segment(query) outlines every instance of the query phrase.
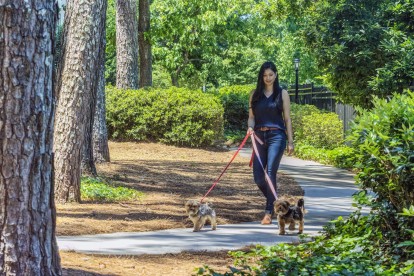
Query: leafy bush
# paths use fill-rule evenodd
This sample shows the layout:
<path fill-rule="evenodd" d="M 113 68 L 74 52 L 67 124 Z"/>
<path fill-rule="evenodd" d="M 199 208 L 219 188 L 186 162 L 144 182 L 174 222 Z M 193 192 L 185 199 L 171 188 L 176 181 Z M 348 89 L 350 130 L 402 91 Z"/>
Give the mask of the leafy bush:
<path fill-rule="evenodd" d="M 128 188 L 124 187 L 118 187 L 112 186 L 101 179 L 97 178 L 87 177 L 82 177 L 81 182 L 81 199 L 85 201 L 111 202 L 123 201 L 127 201 L 139 199 L 143 194 L 133 189 Z"/>
<path fill-rule="evenodd" d="M 312 105 L 301 105 L 293 103 L 291 103 L 291 115 L 292 125 L 294 136 L 295 141 L 302 141 L 304 137 L 303 130 L 303 117 L 314 114 L 320 114 L 321 112 L 316 106 Z"/>
<path fill-rule="evenodd" d="M 236 85 L 232 86 L 228 86 L 220 88 L 217 94 L 224 108 L 224 128 L 227 130 L 241 130 L 245 131 L 247 127 L 249 99 L 251 91 L 255 88 L 253 85 Z"/>
<path fill-rule="evenodd" d="M 414 275 L 414 262 L 411 254 L 404 257 L 401 250 L 395 251 L 399 247 L 413 247 L 414 241 L 406 241 L 390 248 L 393 232 L 388 237 L 380 225 L 384 226 L 383 216 L 373 213 L 363 216 L 359 210 L 350 215 L 347 219 L 339 217 L 325 226 L 322 235 L 316 237 L 312 240 L 307 239 L 298 244 L 289 244 L 283 243 L 272 246 L 258 246 L 254 249 L 247 251 L 239 251 L 229 252 L 230 256 L 234 258 L 234 267 L 230 267 L 230 270 L 222 274 L 215 271 L 207 265 L 198 269 L 197 275 L 212 275 L 216 276 L 245 275 Z M 368 203 L 370 199 L 363 193 L 355 195 L 356 201 Z M 404 212 L 404 216 L 414 216 L 414 207 Z"/>
<path fill-rule="evenodd" d="M 399 212 L 408 207 L 414 204 L 414 93 L 408 91 L 404 95 L 397 94 L 389 101 L 376 98 L 373 102 L 374 107 L 371 111 L 360 110 L 360 115 L 356 118 L 350 134 L 349 139 L 355 149 L 356 166 L 359 170 L 357 177 L 357 181 L 363 189 L 370 189 L 378 195 L 378 199 L 389 201 Z"/>
<path fill-rule="evenodd" d="M 336 148 L 332 149 L 328 149 L 318 148 L 299 141 L 295 146 L 295 156 L 303 159 L 316 161 L 317 162 L 328 165 L 332 165 L 339 168 L 352 169 L 355 162 L 354 157 L 354 149 L 347 146 L 340 146 Z"/>
<path fill-rule="evenodd" d="M 187 146 L 200 146 L 211 145 L 217 140 L 222 138 L 223 132 L 223 108 L 215 96 L 203 93 L 200 91 L 195 91 L 173 87 L 168 89 L 154 89 L 122 90 L 109 86 L 106 88 L 107 94 L 107 119 L 109 136 L 114 139 L 133 140 L 153 140 L 171 144 Z"/>
<path fill-rule="evenodd" d="M 308 144 L 319 148 L 332 149 L 343 145 L 344 140 L 343 139 L 344 134 L 343 131 L 343 125 L 337 114 L 330 112 L 326 113 L 314 113 L 302 117 L 303 141 Z"/>

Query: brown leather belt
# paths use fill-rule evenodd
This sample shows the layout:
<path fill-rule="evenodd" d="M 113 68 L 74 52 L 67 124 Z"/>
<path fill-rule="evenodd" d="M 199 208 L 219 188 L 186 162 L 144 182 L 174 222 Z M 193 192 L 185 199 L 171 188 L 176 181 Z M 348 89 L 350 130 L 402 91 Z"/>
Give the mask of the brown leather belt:
<path fill-rule="evenodd" d="M 260 127 L 255 130 L 262 131 L 277 130 L 280 128 L 270 127 Z"/>

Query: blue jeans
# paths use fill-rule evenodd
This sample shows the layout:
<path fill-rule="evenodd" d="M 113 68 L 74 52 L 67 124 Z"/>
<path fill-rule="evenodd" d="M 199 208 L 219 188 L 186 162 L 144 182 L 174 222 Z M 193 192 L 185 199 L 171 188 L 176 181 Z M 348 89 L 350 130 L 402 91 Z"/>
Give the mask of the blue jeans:
<path fill-rule="evenodd" d="M 284 130 L 269 130 L 267 131 L 255 131 L 256 136 L 262 140 L 263 144 L 262 145 L 256 141 L 257 148 L 260 158 L 265 169 L 274 186 L 275 190 L 277 190 L 276 179 L 277 171 L 286 146 L 286 142 L 287 138 Z M 265 179 L 265 174 L 256 155 L 255 154 L 253 162 L 253 170 L 254 180 L 266 199 L 265 213 L 273 213 L 274 204 L 275 198 L 268 184 Z"/>

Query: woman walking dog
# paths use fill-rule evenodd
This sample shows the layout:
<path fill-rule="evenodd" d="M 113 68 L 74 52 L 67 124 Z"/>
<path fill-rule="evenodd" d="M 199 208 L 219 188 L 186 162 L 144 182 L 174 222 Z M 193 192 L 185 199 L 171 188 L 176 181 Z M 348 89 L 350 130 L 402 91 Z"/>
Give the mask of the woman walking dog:
<path fill-rule="evenodd" d="M 254 155 L 253 166 L 253 170 L 254 180 L 266 199 L 265 214 L 260 224 L 271 224 L 274 205 L 275 197 L 265 179 L 265 173 L 261 165 L 265 168 L 275 190 L 277 189 L 276 178 L 278 168 L 287 143 L 288 155 L 292 154 L 294 150 L 292 127 L 290 115 L 290 101 L 288 92 L 280 87 L 277 69 L 273 62 L 267 61 L 261 67 L 258 76 L 256 89 L 252 93 L 250 97 L 249 104 L 248 134 L 252 134 L 253 130 L 255 134 L 264 144 L 257 144 L 257 149 L 261 162 Z"/>

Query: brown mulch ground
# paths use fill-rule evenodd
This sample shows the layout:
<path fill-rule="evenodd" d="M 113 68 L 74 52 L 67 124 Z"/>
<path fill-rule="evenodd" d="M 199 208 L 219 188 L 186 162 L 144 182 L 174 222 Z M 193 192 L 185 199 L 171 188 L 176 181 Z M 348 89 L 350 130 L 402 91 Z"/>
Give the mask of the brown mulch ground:
<path fill-rule="evenodd" d="M 183 148 L 153 143 L 144 143 L 110 142 L 111 163 L 97 165 L 98 173 L 114 184 L 133 188 L 144 193 L 142 198 L 134 202 L 110 203 L 89 203 L 57 205 L 57 235 L 76 235 L 135 231 L 139 232 L 175 228 L 192 227 L 192 222 L 187 218 L 183 206 L 187 199 L 200 199 L 208 190 L 230 160 L 234 153 L 224 149 L 199 149 Z M 226 252 L 209 253 L 205 252 L 194 253 L 169 254 L 158 256 L 145 256 L 123 257 L 87 255 L 70 252 L 60 252 L 65 275 L 191 275 L 195 268 L 207 263 L 219 271 L 232 264 Z M 213 202 L 218 216 L 218 224 L 236 223 L 260 220 L 263 213 L 264 199 L 253 180 L 251 170 L 248 166 L 249 159 L 238 156 L 229 167 L 218 184 L 206 199 Z M 303 196 L 303 191 L 290 176 L 278 174 L 278 195 Z"/>

